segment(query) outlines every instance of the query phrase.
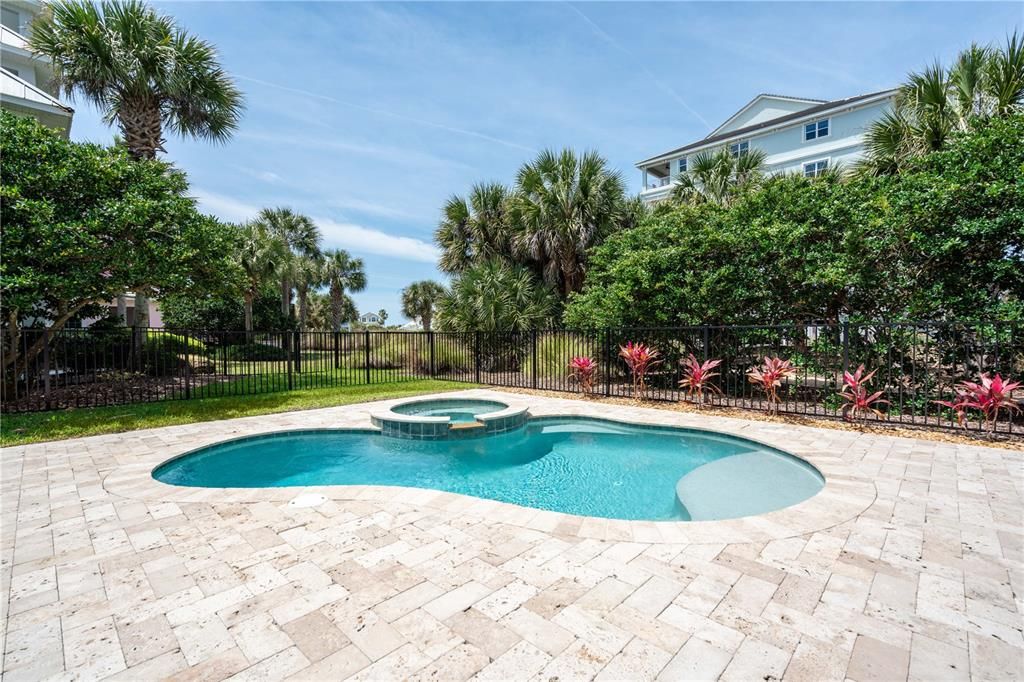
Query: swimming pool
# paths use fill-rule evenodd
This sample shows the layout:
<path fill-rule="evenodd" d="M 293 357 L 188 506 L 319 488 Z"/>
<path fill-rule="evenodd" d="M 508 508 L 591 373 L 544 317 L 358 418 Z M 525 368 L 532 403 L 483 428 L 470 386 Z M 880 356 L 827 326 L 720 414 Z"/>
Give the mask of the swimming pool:
<path fill-rule="evenodd" d="M 325 485 L 383 485 L 434 489 L 571 514 L 630 520 L 704 520 L 733 518 L 766 512 L 795 504 L 816 494 L 825 484 L 819 472 L 803 460 L 746 439 L 709 432 L 663 427 L 639 426 L 588 418 L 547 417 L 534 419 L 515 431 L 475 439 L 413 440 L 391 438 L 369 430 L 327 430 L 286 432 L 246 438 L 209 446 L 160 465 L 151 474 L 161 482 L 182 486 L 240 488 Z"/>

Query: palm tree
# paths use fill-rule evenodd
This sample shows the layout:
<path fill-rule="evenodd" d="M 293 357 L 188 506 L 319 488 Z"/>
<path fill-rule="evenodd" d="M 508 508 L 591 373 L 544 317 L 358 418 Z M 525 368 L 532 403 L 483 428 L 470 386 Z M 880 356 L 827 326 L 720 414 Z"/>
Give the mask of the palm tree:
<path fill-rule="evenodd" d="M 388 316 L 386 309 L 381 308 L 377 314 L 380 321 L 381 326 L 384 327 Z"/>
<path fill-rule="evenodd" d="M 356 292 L 362 291 L 366 285 L 366 279 L 362 259 L 352 258 L 347 251 L 339 249 L 324 253 L 323 280 L 329 288 L 329 294 L 331 299 L 333 331 L 340 331 L 341 325 L 346 321 L 345 308 L 345 291 Z"/>
<path fill-rule="evenodd" d="M 463 331 L 524 331 L 546 325 L 553 319 L 557 305 L 557 296 L 526 267 L 494 259 L 471 267 L 453 282 L 451 290 L 441 299 L 438 308 L 438 319 L 442 328 Z"/>
<path fill-rule="evenodd" d="M 748 188 L 756 184 L 763 176 L 763 167 L 766 156 L 762 150 L 753 149 L 745 153 L 733 156 L 728 149 L 723 147 L 715 151 L 703 151 L 694 155 L 690 161 L 688 170 L 681 173 L 677 176 L 673 190 L 673 199 L 689 203 L 701 203 L 708 202 L 726 206 L 737 196 Z"/>
<path fill-rule="evenodd" d="M 951 135 L 972 130 L 994 117 L 1003 116 L 1020 109 L 1024 99 L 1024 43 L 1015 32 L 1000 49 L 974 44 L 962 51 L 948 70 L 937 61 L 920 72 L 911 73 L 897 92 L 893 109 L 869 127 L 865 135 L 866 157 L 858 169 L 871 174 L 889 174 L 899 172 L 909 160 L 943 148 Z"/>
<path fill-rule="evenodd" d="M 243 108 L 243 96 L 219 63 L 215 47 L 180 28 L 170 16 L 159 14 L 139 0 L 101 2 L 99 6 L 86 0 L 58 0 L 48 4 L 32 26 L 29 49 L 51 60 L 55 84 L 70 99 L 80 95 L 100 109 L 107 124 L 117 123 L 123 143 L 136 159 L 155 159 L 157 151 L 164 151 L 164 128 L 184 137 L 225 142 L 237 128 Z M 135 291 L 135 327 L 149 326 L 149 307 L 147 286 Z"/>
<path fill-rule="evenodd" d="M 512 257 L 512 235 L 509 223 L 508 208 L 509 190 L 501 183 L 482 183 L 473 186 L 467 198 L 452 195 L 443 208 L 441 221 L 435 232 L 435 239 L 442 249 L 439 267 L 444 272 L 456 274 L 476 263 L 495 257 L 508 259 Z"/>
<path fill-rule="evenodd" d="M 322 254 L 318 253 L 314 255 L 301 255 L 292 259 L 292 276 L 294 277 L 298 306 L 299 330 L 306 331 L 308 315 L 308 303 L 310 294 L 324 284 L 324 259 Z"/>
<path fill-rule="evenodd" d="M 285 248 L 281 241 L 271 234 L 262 223 L 252 221 L 239 226 L 236 256 L 238 264 L 244 274 L 244 321 L 247 340 L 251 338 L 253 330 L 253 304 L 263 285 L 269 280 L 277 275 L 277 270 L 285 257 Z"/>
<path fill-rule="evenodd" d="M 213 45 L 187 33 L 169 16 L 160 14 L 139 0 L 105 1 L 97 5 L 86 0 L 58 0 L 50 4 L 34 23 L 29 41 L 29 49 L 52 60 L 55 84 L 69 97 L 79 95 L 98 106 L 108 124 L 117 123 L 125 145 L 135 158 L 155 158 L 157 151 L 164 151 L 164 128 L 182 136 L 218 142 L 226 141 L 237 128 L 243 107 L 242 95 L 220 64 Z"/>
<path fill-rule="evenodd" d="M 286 317 L 290 316 L 293 283 L 299 276 L 297 270 L 299 259 L 303 257 L 314 258 L 319 256 L 322 237 L 319 229 L 309 217 L 295 212 L 289 208 L 280 207 L 272 209 L 266 208 L 260 211 L 257 220 L 265 225 L 268 232 L 278 238 L 287 248 L 287 258 L 279 269 L 281 292 L 281 313 Z"/>
<path fill-rule="evenodd" d="M 435 308 L 446 293 L 445 286 L 431 280 L 416 281 L 404 288 L 401 297 L 402 305 L 402 313 L 412 319 L 419 319 L 425 332 L 430 331 Z"/>
<path fill-rule="evenodd" d="M 516 233 L 513 240 L 518 252 L 538 263 L 546 281 L 566 295 L 580 289 L 585 271 L 587 250 L 621 227 L 624 215 L 625 189 L 620 175 L 608 169 L 605 160 L 595 152 L 587 152 L 579 156 L 569 148 L 558 153 L 548 150 L 541 152 L 534 161 L 523 166 L 517 175 L 516 190 L 511 206 Z"/>

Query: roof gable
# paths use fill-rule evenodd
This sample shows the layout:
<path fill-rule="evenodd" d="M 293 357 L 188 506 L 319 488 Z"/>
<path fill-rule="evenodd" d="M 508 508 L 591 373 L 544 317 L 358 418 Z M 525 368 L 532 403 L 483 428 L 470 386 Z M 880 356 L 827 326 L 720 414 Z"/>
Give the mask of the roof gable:
<path fill-rule="evenodd" d="M 804 110 L 822 104 L 825 100 L 792 97 L 763 93 L 756 96 L 717 128 L 709 133 L 706 137 L 711 137 Z"/>

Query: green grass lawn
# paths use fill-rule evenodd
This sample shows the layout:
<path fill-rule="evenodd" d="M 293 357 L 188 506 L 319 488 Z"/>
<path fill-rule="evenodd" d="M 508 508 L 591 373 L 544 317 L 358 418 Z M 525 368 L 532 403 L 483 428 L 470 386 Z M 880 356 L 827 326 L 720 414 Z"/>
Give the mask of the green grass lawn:
<path fill-rule="evenodd" d="M 10 446 L 156 427 L 334 406 L 430 393 L 473 388 L 473 384 L 431 380 L 414 380 L 393 383 L 310 389 L 258 394 L 160 402 L 24 414 L 7 414 L 0 416 L 0 446 Z"/>

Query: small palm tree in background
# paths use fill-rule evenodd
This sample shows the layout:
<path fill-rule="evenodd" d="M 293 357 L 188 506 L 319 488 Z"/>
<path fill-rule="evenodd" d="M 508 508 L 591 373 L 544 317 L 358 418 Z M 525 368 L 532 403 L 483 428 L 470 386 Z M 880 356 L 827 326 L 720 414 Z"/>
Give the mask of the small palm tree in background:
<path fill-rule="evenodd" d="M 874 174 L 898 174 L 909 160 L 943 148 L 951 134 L 973 130 L 994 117 L 1005 116 L 1020 109 L 1024 101 L 1024 43 L 1015 32 L 1001 49 L 974 44 L 961 52 L 949 69 L 937 62 L 918 72 L 911 73 L 898 90 L 893 110 L 871 125 L 865 135 L 867 156 L 858 169 L 862 172 Z"/>
<path fill-rule="evenodd" d="M 339 332 L 342 324 L 352 318 L 346 315 L 346 291 L 355 292 L 362 291 L 366 285 L 366 277 L 362 260 L 351 256 L 347 251 L 339 249 L 325 252 L 323 256 L 323 281 L 329 288 L 332 312 L 332 329 Z"/>
<path fill-rule="evenodd" d="M 726 206 L 738 195 L 761 180 L 763 176 L 763 168 L 766 156 L 763 151 L 756 149 L 734 156 L 724 147 L 716 151 L 705 151 L 697 153 L 691 158 L 688 170 L 680 173 L 676 178 L 672 197 L 677 201 L 688 203 L 703 203 L 708 202 Z"/>
<path fill-rule="evenodd" d="M 263 285 L 277 276 L 277 271 L 286 256 L 284 245 L 268 232 L 264 224 L 254 221 L 243 224 L 239 227 L 235 252 L 238 264 L 244 274 L 243 294 L 244 298 L 244 323 L 248 341 L 253 331 L 253 304 Z"/>
<path fill-rule="evenodd" d="M 608 168 L 605 160 L 595 152 L 587 152 L 579 156 L 570 148 L 558 152 L 545 150 L 533 161 L 523 166 L 517 176 L 515 194 L 511 202 L 512 216 L 516 231 L 514 244 L 519 253 L 538 264 L 546 282 L 566 295 L 581 288 L 585 272 L 587 251 L 609 234 L 621 228 L 626 214 L 625 186 L 620 175 Z"/>
<path fill-rule="evenodd" d="M 55 84 L 69 97 L 80 95 L 97 106 L 108 124 L 117 123 L 125 145 L 136 158 L 155 158 L 157 151 L 164 151 L 164 128 L 182 136 L 224 143 L 237 128 L 243 107 L 242 95 L 220 64 L 213 45 L 189 34 L 166 15 L 160 14 L 139 0 L 95 4 L 84 0 L 59 0 L 49 4 L 33 25 L 29 45 L 31 50 L 52 60 Z"/>
<path fill-rule="evenodd" d="M 411 284 L 403 289 L 401 298 L 402 304 L 402 313 L 411 319 L 419 319 L 425 331 L 430 331 L 434 314 L 434 310 L 446 293 L 445 286 L 431 280 L 423 280 Z"/>
<path fill-rule="evenodd" d="M 512 234 L 509 222 L 508 209 L 509 190 L 501 183 L 481 183 L 473 186 L 467 197 L 452 196 L 442 209 L 442 218 L 435 232 L 435 239 L 442 251 L 438 266 L 444 272 L 456 274 L 475 264 L 491 258 L 510 258 L 512 254 Z"/>
<path fill-rule="evenodd" d="M 309 329 L 317 331 L 329 331 L 334 330 L 334 317 L 330 295 L 313 291 L 309 295 L 307 324 Z M 358 317 L 358 312 L 352 299 L 347 295 L 343 294 L 341 298 L 341 324 L 355 321 Z"/>
<path fill-rule="evenodd" d="M 237 128 L 243 108 L 243 96 L 220 64 L 213 45 L 187 33 L 168 16 L 159 13 L 138 0 L 96 4 L 83 0 L 59 0 L 48 4 L 34 22 L 28 44 L 32 52 L 50 59 L 56 86 L 70 99 L 80 96 L 99 108 L 107 125 L 116 123 L 126 147 L 135 159 L 155 159 L 157 151 L 163 151 L 165 128 L 183 137 L 202 139 L 217 143 L 227 141 Z M 148 327 L 149 307 L 147 286 L 136 291 L 134 327 Z"/>
<path fill-rule="evenodd" d="M 257 219 L 271 236 L 279 240 L 286 247 L 286 258 L 279 268 L 281 299 L 281 313 L 286 317 L 291 316 L 291 303 L 293 286 L 299 275 L 298 269 L 302 258 L 319 258 L 322 237 L 319 229 L 309 217 L 295 212 L 291 208 L 280 207 L 262 209 Z"/>

